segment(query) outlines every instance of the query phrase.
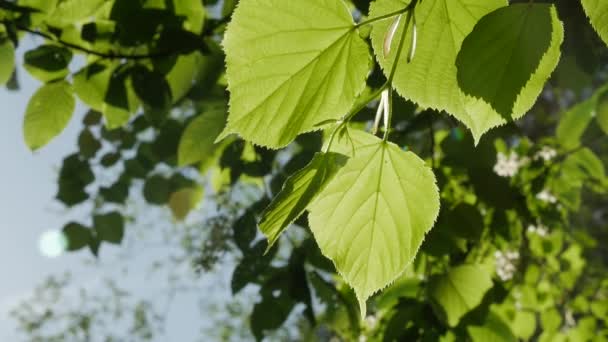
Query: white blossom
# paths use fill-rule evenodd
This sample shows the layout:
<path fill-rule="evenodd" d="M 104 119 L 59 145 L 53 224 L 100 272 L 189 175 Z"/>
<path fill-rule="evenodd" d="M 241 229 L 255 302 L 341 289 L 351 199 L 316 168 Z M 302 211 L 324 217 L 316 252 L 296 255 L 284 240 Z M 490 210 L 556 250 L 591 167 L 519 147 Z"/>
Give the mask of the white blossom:
<path fill-rule="evenodd" d="M 549 161 L 556 157 L 557 156 L 557 152 L 556 150 L 552 148 L 547 146 L 543 146 L 541 150 L 536 153 L 535 158 L 536 159 L 542 159 L 545 161 Z"/>
<path fill-rule="evenodd" d="M 553 204 L 557 202 L 557 198 L 548 190 L 546 189 L 544 189 L 536 195 L 536 198 L 542 201 L 547 202 Z"/>
<path fill-rule="evenodd" d="M 541 223 L 537 223 L 537 225 L 534 225 L 530 224 L 527 229 L 527 231 L 533 234 L 535 234 L 541 237 L 546 237 L 548 234 L 548 228 L 544 225 Z"/>
<path fill-rule="evenodd" d="M 527 159 L 520 159 L 517 153 L 512 152 L 507 157 L 503 152 L 499 152 L 497 156 L 497 161 L 493 169 L 495 173 L 502 177 L 513 177 L 518 171 L 521 166 L 527 162 Z"/>
<path fill-rule="evenodd" d="M 514 275 L 516 270 L 516 266 L 515 264 L 519 258 L 519 253 L 516 251 L 508 251 L 504 252 L 500 251 L 496 251 L 494 255 L 495 256 L 496 270 L 497 274 L 501 280 L 506 281 L 512 279 Z"/>

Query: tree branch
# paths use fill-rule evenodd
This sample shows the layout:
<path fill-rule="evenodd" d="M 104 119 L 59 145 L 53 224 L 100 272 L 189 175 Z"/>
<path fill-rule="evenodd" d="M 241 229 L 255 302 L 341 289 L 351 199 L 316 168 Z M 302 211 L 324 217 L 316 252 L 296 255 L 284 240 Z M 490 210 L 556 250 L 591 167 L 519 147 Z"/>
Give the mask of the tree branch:
<path fill-rule="evenodd" d="M 6 20 L 2 20 L 0 23 L 7 25 L 13 24 L 17 30 L 29 33 L 52 41 L 59 44 L 77 51 L 96 56 L 108 59 L 124 59 L 137 60 L 165 57 L 178 53 L 175 51 L 166 51 L 143 54 L 127 54 L 110 51 L 105 52 L 93 50 L 80 45 L 65 41 L 50 34 L 19 25 L 12 21 Z"/>

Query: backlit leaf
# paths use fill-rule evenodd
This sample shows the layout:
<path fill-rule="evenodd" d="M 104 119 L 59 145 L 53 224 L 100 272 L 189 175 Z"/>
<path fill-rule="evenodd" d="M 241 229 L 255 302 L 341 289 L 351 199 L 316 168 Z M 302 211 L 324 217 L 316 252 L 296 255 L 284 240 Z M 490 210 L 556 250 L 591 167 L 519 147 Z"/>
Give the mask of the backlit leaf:
<path fill-rule="evenodd" d="M 344 165 L 345 157 L 336 153 L 317 153 L 308 165 L 288 178 L 285 183 L 282 189 L 273 200 L 271 204 L 266 208 L 259 223 L 260 230 L 265 234 L 268 239 L 268 244 L 269 248 L 274 244 L 282 232 L 287 227 L 300 216 L 317 195 L 333 177 L 340 167 Z"/>
<path fill-rule="evenodd" d="M 608 22 L 607 18 L 608 14 L 608 3 L 604 0 L 580 0 L 586 13 L 589 18 L 592 25 L 606 44 L 608 44 Z"/>
<path fill-rule="evenodd" d="M 214 148 L 214 141 L 221 132 L 225 125 L 226 117 L 226 113 L 225 109 L 212 109 L 201 114 L 191 121 L 186 128 L 180 139 L 178 150 L 178 165 L 183 166 L 203 161 L 212 156 Z"/>
<path fill-rule="evenodd" d="M 354 289 L 358 298 L 362 316 L 366 313 L 366 301 L 372 294 L 393 282 L 413 260 L 427 232 L 431 229 L 439 210 L 439 197 L 434 175 L 421 159 L 411 152 L 405 152 L 395 145 L 360 131 L 349 131 L 337 145 L 337 151 L 350 151 L 349 144 L 353 143 L 354 153 L 309 207 L 309 217 L 310 227 L 323 254 L 334 262 L 337 270 Z"/>
<path fill-rule="evenodd" d="M 0 64 L 0 85 L 6 84 L 10 79 L 12 74 L 15 67 L 14 55 L 15 53 L 14 47 L 10 40 L 0 37 L 0 61 L 3 61 Z"/>
<path fill-rule="evenodd" d="M 478 141 L 481 135 L 491 128 L 522 117 L 535 103 L 546 82 L 558 64 L 560 57 L 560 49 L 564 36 L 563 26 L 553 5 L 538 3 L 524 3 L 501 8 L 483 17 L 477 24 L 472 32 L 464 41 L 456 61 L 458 72 L 458 84 L 467 97 L 465 102 L 471 116 L 472 122 L 465 122 L 472 130 L 474 137 Z"/>
<path fill-rule="evenodd" d="M 316 124 L 331 119 L 338 119 L 350 109 L 356 97 L 364 88 L 369 66 L 368 48 L 355 29 L 350 11 L 342 0 L 285 1 L 281 0 L 242 0 L 236 10 L 226 32 L 224 42 L 227 69 L 226 75 L 230 92 L 230 112 L 227 126 L 220 138 L 236 132 L 245 139 L 266 147 L 277 148 L 285 146 L 301 133 L 317 130 Z"/>
<path fill-rule="evenodd" d="M 30 100 L 27 107 L 23 126 L 23 130 L 26 144 L 31 150 L 35 150 L 45 145 L 64 130 L 72 116 L 75 106 L 75 100 L 72 93 L 72 89 L 70 84 L 64 81 L 61 81 L 44 85 L 36 91 Z"/>
<path fill-rule="evenodd" d="M 400 95 L 424 107 L 444 110 L 453 115 L 475 131 L 475 119 L 472 112 L 467 109 L 464 95 L 460 89 L 457 79 L 456 58 L 464 39 L 473 29 L 476 22 L 487 13 L 507 4 L 506 0 L 425 0 L 418 3 L 415 13 L 417 20 L 417 44 L 415 57 L 408 63 L 403 55 L 398 62 L 393 85 Z M 385 36 L 393 21 L 393 19 L 374 22 L 371 38 L 375 54 L 379 63 L 387 75 L 396 59 L 395 52 L 385 56 L 383 52 Z M 377 0 L 371 5 L 370 16 L 376 17 L 390 13 L 406 7 L 409 1 L 399 0 Z M 401 20 L 393 42 L 395 46 L 400 38 L 407 20 Z M 412 35 L 411 23 L 405 41 L 410 43 Z"/>

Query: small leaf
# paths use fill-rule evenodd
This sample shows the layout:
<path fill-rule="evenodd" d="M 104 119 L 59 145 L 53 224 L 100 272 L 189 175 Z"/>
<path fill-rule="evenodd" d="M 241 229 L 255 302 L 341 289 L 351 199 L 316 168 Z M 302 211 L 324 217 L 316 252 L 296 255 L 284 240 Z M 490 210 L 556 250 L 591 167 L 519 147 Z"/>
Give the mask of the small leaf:
<path fill-rule="evenodd" d="M 604 42 L 608 45 L 608 26 L 606 23 L 606 17 L 608 14 L 608 2 L 601 0 L 580 0 L 586 13 L 589 18 L 592 25 Z"/>
<path fill-rule="evenodd" d="M 347 131 L 336 144 L 335 152 L 350 154 L 351 142 L 355 152 L 308 208 L 310 227 L 323 254 L 333 261 L 338 271 L 357 294 L 362 317 L 366 314 L 366 301 L 372 294 L 388 285 L 401 275 L 413 260 L 427 232 L 431 229 L 439 211 L 439 197 L 434 175 L 421 159 L 411 152 L 405 152 L 397 146 L 360 131 Z"/>
<path fill-rule="evenodd" d="M 122 216 L 117 212 L 113 212 L 105 214 L 93 216 L 94 228 L 100 240 L 115 244 L 119 244 L 122 240 L 124 235 L 124 220 Z"/>
<path fill-rule="evenodd" d="M 2 61 L 0 64 L 0 85 L 4 85 L 10 80 L 12 75 L 15 68 L 15 59 L 14 61 L 15 54 L 15 50 L 13 45 L 9 39 L 4 38 L 0 35 L 0 61 Z"/>
<path fill-rule="evenodd" d="M 304 212 L 306 208 L 323 189 L 336 173 L 344 164 L 346 158 L 338 153 L 317 153 L 308 165 L 288 178 L 285 182 L 283 188 L 264 211 L 260 220 L 259 225 L 260 230 L 265 234 L 268 239 L 268 249 L 274 244 L 282 232 L 286 228 Z"/>
<path fill-rule="evenodd" d="M 517 342 L 518 340 L 509 327 L 499 316 L 491 312 L 486 319 L 482 326 L 471 325 L 467 327 L 467 331 L 473 342 Z"/>
<path fill-rule="evenodd" d="M 62 231 L 67 240 L 67 251 L 75 251 L 85 247 L 89 245 L 89 243 L 92 238 L 91 234 L 92 230 L 78 223 L 70 222 L 64 226 Z"/>
<path fill-rule="evenodd" d="M 24 54 L 24 65 L 26 70 L 35 78 L 43 82 L 47 82 L 64 78 L 69 73 L 68 66 L 72 58 L 72 54 L 69 49 L 55 45 L 42 45 L 32 50 L 28 51 Z"/>
<path fill-rule="evenodd" d="M 150 70 L 145 66 L 138 64 L 129 70 L 131 77 L 134 91 L 144 105 L 151 107 L 155 110 L 168 111 L 172 103 L 172 97 L 169 85 L 163 75 L 155 71 Z"/>
<path fill-rule="evenodd" d="M 581 139 L 590 122 L 592 121 L 596 103 L 593 98 L 591 98 L 577 104 L 563 113 L 556 129 L 556 137 L 560 145 L 567 149 L 575 148 L 581 144 Z"/>
<path fill-rule="evenodd" d="M 431 279 L 429 285 L 429 293 L 434 309 L 443 320 L 451 327 L 456 327 L 462 316 L 480 304 L 485 294 L 492 286 L 491 275 L 487 273 L 483 267 L 476 265 L 463 265 L 451 269 L 445 274 Z"/>
<path fill-rule="evenodd" d="M 221 132 L 225 125 L 226 117 L 226 111 L 223 109 L 214 109 L 202 113 L 190 122 L 182 135 L 179 143 L 178 152 L 178 166 L 184 166 L 199 162 L 204 161 L 211 156 L 214 148 L 214 141 Z"/>
<path fill-rule="evenodd" d="M 144 184 L 143 191 L 144 197 L 148 203 L 158 205 L 163 205 L 168 202 L 171 192 L 171 185 L 169 180 L 164 177 L 160 175 L 153 175 L 146 180 Z"/>
<path fill-rule="evenodd" d="M 183 221 L 194 208 L 199 204 L 202 199 L 203 195 L 203 189 L 199 187 L 192 188 L 188 187 L 189 188 L 184 188 L 172 193 L 169 198 L 168 204 L 171 211 L 175 220 L 179 221 Z"/>
<path fill-rule="evenodd" d="M 23 128 L 24 135 L 26 143 L 31 150 L 36 150 L 45 145 L 64 130 L 72 116 L 75 106 L 75 100 L 72 93 L 71 85 L 65 81 L 61 81 L 44 85 L 36 91 L 29 101 L 26 111 Z"/>
<path fill-rule="evenodd" d="M 225 35 L 224 46 L 226 53 L 226 76 L 230 93 L 230 112 L 227 126 L 220 139 L 232 133 L 237 133 L 247 140 L 259 145 L 272 148 L 280 148 L 291 142 L 297 135 L 319 129 L 314 125 L 325 120 L 338 119 L 350 109 L 356 97 L 365 87 L 365 80 L 370 68 L 370 60 L 367 46 L 354 27 L 352 16 L 343 0 L 286 1 L 282 0 L 243 0 L 235 10 Z"/>

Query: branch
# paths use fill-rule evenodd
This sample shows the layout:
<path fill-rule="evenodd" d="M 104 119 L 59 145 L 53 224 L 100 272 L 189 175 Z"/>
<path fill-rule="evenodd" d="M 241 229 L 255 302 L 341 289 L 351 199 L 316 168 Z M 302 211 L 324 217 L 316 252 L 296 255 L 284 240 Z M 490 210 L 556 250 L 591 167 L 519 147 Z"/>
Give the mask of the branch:
<path fill-rule="evenodd" d="M 13 24 L 16 29 L 41 37 L 75 50 L 88 54 L 108 59 L 125 59 L 136 60 L 156 58 L 165 57 L 178 53 L 174 51 L 167 51 L 144 54 L 124 54 L 111 51 L 107 52 L 96 51 L 77 44 L 71 43 L 44 32 L 38 31 L 25 26 L 19 25 L 12 21 L 6 20 L 2 20 L 0 23 L 7 25 Z"/>

